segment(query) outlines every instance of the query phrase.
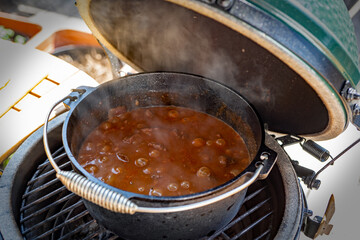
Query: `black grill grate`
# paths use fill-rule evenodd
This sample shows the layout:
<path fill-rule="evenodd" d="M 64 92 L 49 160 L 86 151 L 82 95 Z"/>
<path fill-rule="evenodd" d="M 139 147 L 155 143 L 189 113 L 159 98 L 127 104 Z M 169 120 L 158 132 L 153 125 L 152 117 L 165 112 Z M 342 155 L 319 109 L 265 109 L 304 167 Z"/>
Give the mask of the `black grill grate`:
<path fill-rule="evenodd" d="M 81 198 L 67 190 L 56 177 L 53 169 L 48 160 L 39 165 L 33 176 L 27 184 L 27 187 L 23 195 L 22 204 L 20 211 L 20 219 L 21 231 L 25 239 L 121 239 L 101 226 L 99 226 L 86 209 Z M 275 191 L 269 180 L 263 180 L 251 185 L 248 190 L 243 206 L 232 222 L 221 230 L 206 238 L 214 240 L 227 239 L 269 239 L 273 237 L 277 230 L 281 217 L 279 219 L 279 201 L 275 199 L 276 195 Z M 63 147 L 62 147 L 53 154 L 55 160 L 62 170 L 71 170 L 71 164 L 67 157 Z"/>

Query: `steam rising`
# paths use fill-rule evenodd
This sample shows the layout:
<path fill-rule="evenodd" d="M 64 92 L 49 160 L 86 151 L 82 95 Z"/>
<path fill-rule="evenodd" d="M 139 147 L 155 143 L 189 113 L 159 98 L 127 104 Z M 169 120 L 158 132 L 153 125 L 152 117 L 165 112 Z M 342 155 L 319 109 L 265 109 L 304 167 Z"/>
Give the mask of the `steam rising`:
<path fill-rule="evenodd" d="M 222 33 L 210 28 L 207 30 L 199 29 L 206 25 L 204 17 L 198 14 L 176 6 L 176 5 L 162 1 L 136 1 L 118 1 L 116 4 L 111 1 L 96 1 L 92 3 L 91 9 L 95 14 L 94 18 L 95 22 L 102 22 L 97 26 L 109 41 L 135 64 L 142 67 L 144 71 L 179 71 L 197 74 L 217 80 L 221 80 L 226 79 L 227 82 L 235 82 L 236 78 L 239 74 L 239 69 L 232 58 L 225 49 L 229 46 L 219 47 L 222 41 L 218 35 Z M 231 39 L 227 39 L 227 44 L 231 44 Z"/>

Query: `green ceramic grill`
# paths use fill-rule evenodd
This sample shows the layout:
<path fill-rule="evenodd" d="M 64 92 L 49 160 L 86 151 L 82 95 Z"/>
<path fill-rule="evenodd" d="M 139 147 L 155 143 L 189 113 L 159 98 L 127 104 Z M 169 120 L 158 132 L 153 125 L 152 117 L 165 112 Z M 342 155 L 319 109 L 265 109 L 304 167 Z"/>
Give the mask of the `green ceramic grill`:
<path fill-rule="evenodd" d="M 80 14 L 99 41 L 116 56 L 139 71 L 151 72 L 156 71 L 186 72 L 217 80 L 236 90 L 250 102 L 260 114 L 269 131 L 286 134 L 293 134 L 317 140 L 322 140 L 334 138 L 345 130 L 349 121 L 360 127 L 360 107 L 356 104 L 360 96 L 357 91 L 360 87 L 359 58 L 353 26 L 346 7 L 341 0 L 200 0 L 171 0 L 167 1 L 155 0 L 79 0 L 77 4 Z"/>

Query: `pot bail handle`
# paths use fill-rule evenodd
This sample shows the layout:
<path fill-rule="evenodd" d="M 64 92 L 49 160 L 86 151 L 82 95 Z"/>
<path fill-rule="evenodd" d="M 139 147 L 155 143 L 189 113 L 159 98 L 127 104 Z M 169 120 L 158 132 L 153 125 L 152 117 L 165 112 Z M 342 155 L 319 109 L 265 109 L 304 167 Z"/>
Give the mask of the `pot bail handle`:
<path fill-rule="evenodd" d="M 52 112 L 57 105 L 68 99 L 71 101 L 75 101 L 78 97 L 74 96 L 67 96 L 54 104 L 47 115 L 45 120 L 43 132 L 43 140 L 45 152 L 52 166 L 56 172 L 56 176 L 68 190 L 91 202 L 111 211 L 122 213 L 133 214 L 136 212 L 147 213 L 165 213 L 185 211 L 205 206 L 214 203 L 231 196 L 245 189 L 258 179 L 261 172 L 267 159 L 267 154 L 263 154 L 259 161 L 255 165 L 256 169 L 252 176 L 239 186 L 227 192 L 215 197 L 205 200 L 186 205 L 179 206 L 152 208 L 154 207 L 140 207 L 121 194 L 105 187 L 77 173 L 70 171 L 64 171 L 59 168 L 52 156 L 48 143 L 47 132 L 49 119 Z"/>
<path fill-rule="evenodd" d="M 76 194 L 85 199 L 109 210 L 116 212 L 131 214 L 135 213 L 138 207 L 128 199 L 119 193 L 107 188 L 100 185 L 88 179 L 77 173 L 69 171 L 64 171 L 60 169 L 53 158 L 49 147 L 47 135 L 48 125 L 49 119 L 52 112 L 56 106 L 68 99 L 72 102 L 78 98 L 75 96 L 67 96 L 55 103 L 47 115 L 45 121 L 43 131 L 43 140 L 45 152 L 52 166 L 56 172 L 56 176 L 63 184 L 68 190 Z"/>

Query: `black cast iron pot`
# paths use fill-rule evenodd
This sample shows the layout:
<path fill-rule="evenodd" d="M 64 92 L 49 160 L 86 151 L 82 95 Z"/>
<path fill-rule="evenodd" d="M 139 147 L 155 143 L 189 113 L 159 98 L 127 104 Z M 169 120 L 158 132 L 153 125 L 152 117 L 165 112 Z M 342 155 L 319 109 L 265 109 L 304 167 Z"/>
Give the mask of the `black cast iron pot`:
<path fill-rule="evenodd" d="M 196 239 L 213 233 L 229 223 L 239 210 L 245 197 L 247 187 L 256 180 L 267 176 L 275 162 L 277 154 L 264 145 L 264 132 L 262 124 L 254 109 L 238 93 L 219 83 L 202 77 L 187 74 L 162 72 L 160 73 L 148 73 L 133 75 L 111 81 L 94 88 L 85 87 L 71 94 L 67 103 L 71 109 L 64 123 L 62 136 L 65 149 L 72 163 L 77 174 L 62 171 L 52 163 L 57 173 L 58 178 L 71 190 L 84 198 L 86 207 L 94 218 L 101 224 L 120 236 L 127 239 Z M 81 144 L 91 131 L 107 118 L 109 109 L 119 106 L 125 106 L 129 111 L 135 108 L 153 106 L 165 106 L 167 105 L 186 107 L 209 114 L 218 118 L 230 125 L 242 136 L 248 148 L 252 160 L 249 166 L 236 177 L 222 185 L 206 191 L 185 196 L 167 197 L 148 196 L 124 191 L 110 186 L 95 178 L 82 168 L 76 159 Z M 46 143 L 46 134 L 44 134 L 45 149 L 51 162 L 52 158 Z M 47 121 L 43 129 L 46 133 Z"/>

